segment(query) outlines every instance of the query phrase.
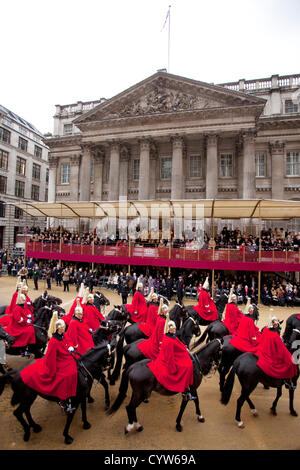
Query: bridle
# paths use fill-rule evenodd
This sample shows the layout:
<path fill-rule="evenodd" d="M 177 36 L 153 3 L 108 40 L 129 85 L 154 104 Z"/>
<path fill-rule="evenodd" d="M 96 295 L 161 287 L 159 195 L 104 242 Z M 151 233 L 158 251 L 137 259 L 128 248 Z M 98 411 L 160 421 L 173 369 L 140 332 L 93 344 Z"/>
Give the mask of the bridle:
<path fill-rule="evenodd" d="M 197 354 L 193 355 L 194 360 L 195 359 L 198 366 L 200 372 L 205 381 L 208 379 L 212 378 L 215 374 L 218 368 L 220 358 L 222 349 L 222 341 L 218 338 L 216 338 L 212 341 L 218 341 L 220 346 L 219 351 L 219 357 L 217 361 L 216 362 L 213 358 L 209 372 L 205 375 L 202 370 L 200 364 Z M 210 374 L 210 375 L 207 374 L 211 373 Z"/>

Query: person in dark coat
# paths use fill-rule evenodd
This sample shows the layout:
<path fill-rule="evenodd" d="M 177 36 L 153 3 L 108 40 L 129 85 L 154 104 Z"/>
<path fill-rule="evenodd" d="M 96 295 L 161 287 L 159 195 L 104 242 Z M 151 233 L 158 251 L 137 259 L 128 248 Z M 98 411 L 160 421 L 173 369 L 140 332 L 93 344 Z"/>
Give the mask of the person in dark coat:
<path fill-rule="evenodd" d="M 166 280 L 166 293 L 168 300 L 171 300 L 172 296 L 173 282 L 171 275 L 168 275 L 167 279 Z"/>
<path fill-rule="evenodd" d="M 40 274 L 40 270 L 38 264 L 35 264 L 34 266 L 33 273 L 34 289 L 34 290 L 38 290 L 38 282 Z"/>
<path fill-rule="evenodd" d="M 129 287 L 127 282 L 125 278 L 122 281 L 119 292 L 122 297 L 122 304 L 125 305 L 127 304 L 127 300 L 129 293 Z"/>
<path fill-rule="evenodd" d="M 179 278 L 176 284 L 176 290 L 178 302 L 179 302 L 181 305 L 184 294 L 184 282 L 181 275 Z"/>

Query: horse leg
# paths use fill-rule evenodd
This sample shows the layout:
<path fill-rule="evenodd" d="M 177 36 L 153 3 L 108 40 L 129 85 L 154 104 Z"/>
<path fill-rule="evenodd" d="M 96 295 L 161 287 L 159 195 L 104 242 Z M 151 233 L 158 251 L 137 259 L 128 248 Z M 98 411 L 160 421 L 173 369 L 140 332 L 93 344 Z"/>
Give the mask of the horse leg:
<path fill-rule="evenodd" d="M 83 425 L 83 429 L 88 430 L 86 429 L 90 429 L 91 425 L 90 424 L 87 420 L 87 410 L 86 403 L 86 399 L 85 397 L 81 400 L 80 404 L 81 404 L 82 419 Z"/>
<path fill-rule="evenodd" d="M 192 394 L 197 397 L 195 401 L 195 403 L 196 413 L 198 417 L 198 421 L 203 423 L 204 421 L 205 423 L 205 419 L 201 413 L 199 405 L 199 399 L 198 394 L 196 389 L 192 389 Z"/>
<path fill-rule="evenodd" d="M 105 400 L 106 408 L 108 409 L 110 405 L 110 401 L 109 388 L 105 378 L 104 374 L 101 374 L 100 381 L 101 385 L 104 387 L 105 393 Z"/>
<path fill-rule="evenodd" d="M 67 433 L 69 433 L 69 429 L 73 419 L 75 413 L 73 412 L 69 413 L 67 413 L 67 419 L 65 427 L 63 432 L 63 436 L 65 437 L 64 443 L 69 445 L 70 444 L 73 442 L 73 438 Z"/>
<path fill-rule="evenodd" d="M 255 406 L 248 396 L 246 399 L 247 403 L 249 404 L 250 410 L 253 416 L 256 417 L 258 416 L 258 413 L 255 407 Z"/>
<path fill-rule="evenodd" d="M 142 402 L 145 397 L 140 394 L 142 393 L 137 393 L 137 396 L 133 391 L 130 402 L 126 407 L 126 409 L 128 417 L 128 424 L 125 428 L 125 435 L 134 429 L 138 431 L 142 431 L 143 430 L 143 426 L 139 424 L 137 420 L 136 409 Z"/>
<path fill-rule="evenodd" d="M 30 412 L 30 406 L 28 406 L 24 411 L 28 421 L 29 425 L 33 430 L 33 432 L 38 433 L 42 430 L 42 427 L 34 421 Z"/>
<path fill-rule="evenodd" d="M 24 430 L 24 434 L 23 438 L 25 442 L 29 441 L 30 435 L 30 426 L 23 417 L 24 408 L 21 404 L 13 413 L 14 415 L 21 424 Z"/>
<path fill-rule="evenodd" d="M 276 409 L 278 401 L 282 394 L 282 386 L 278 387 L 277 388 L 277 392 L 276 397 L 273 403 L 271 408 L 270 409 L 272 414 L 275 416 L 277 415 L 277 413 Z"/>
<path fill-rule="evenodd" d="M 240 428 L 244 428 L 244 424 L 242 420 L 241 419 L 241 410 L 244 403 L 247 399 L 249 394 L 242 388 L 242 391 L 240 396 L 237 400 L 237 405 L 235 419 L 237 421 L 239 429 Z"/>
<path fill-rule="evenodd" d="M 297 417 L 298 415 L 294 408 L 294 391 L 293 389 L 289 389 L 289 404 L 290 414 L 293 416 Z"/>
<path fill-rule="evenodd" d="M 180 408 L 179 413 L 176 419 L 176 428 L 178 432 L 181 432 L 182 430 L 181 421 L 183 414 L 188 402 L 189 401 L 182 398 L 182 400 Z"/>

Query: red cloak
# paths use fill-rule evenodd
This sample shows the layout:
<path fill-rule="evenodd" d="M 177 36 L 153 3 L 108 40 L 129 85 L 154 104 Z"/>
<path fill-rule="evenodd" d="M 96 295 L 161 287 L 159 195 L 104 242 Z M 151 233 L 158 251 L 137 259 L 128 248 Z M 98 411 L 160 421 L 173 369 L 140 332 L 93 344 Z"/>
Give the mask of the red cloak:
<path fill-rule="evenodd" d="M 225 313 L 225 317 L 222 323 L 226 326 L 228 330 L 231 335 L 235 335 L 239 324 L 240 319 L 243 317 L 243 314 L 234 303 L 227 303 Z"/>
<path fill-rule="evenodd" d="M 28 311 L 23 305 L 16 305 L 13 309 L 12 314 L 10 316 L 8 325 L 5 328 L 6 332 L 15 338 L 15 343 L 10 347 L 21 347 L 26 346 L 29 344 L 35 344 L 36 342 L 35 330 L 31 323 L 27 323 L 27 319 Z"/>
<path fill-rule="evenodd" d="M 79 302 L 82 308 L 83 306 L 82 302 L 83 298 L 78 296 L 74 299 L 74 300 L 72 305 L 67 315 L 63 316 L 62 319 L 68 327 L 73 317 L 75 309 L 77 305 L 77 301 L 79 298 Z"/>
<path fill-rule="evenodd" d="M 95 346 L 93 340 L 92 335 L 89 331 L 89 325 L 81 320 L 80 320 L 75 317 L 74 316 L 69 325 L 68 330 L 68 336 L 73 344 L 76 351 L 83 355 L 91 348 Z"/>
<path fill-rule="evenodd" d="M 270 331 L 268 328 L 264 328 L 261 337 L 257 352 L 259 358 L 257 364 L 262 370 L 266 374 L 277 379 L 288 379 L 297 375 L 297 367 L 293 360 L 292 356 L 284 344 L 278 333 Z"/>
<path fill-rule="evenodd" d="M 131 320 L 134 322 L 138 323 L 142 322 L 146 322 L 148 309 L 146 300 L 142 293 L 138 291 L 137 290 L 133 296 L 131 304 L 126 304 L 125 307 L 127 310 L 131 315 Z"/>
<path fill-rule="evenodd" d="M 155 360 L 159 352 L 164 336 L 164 330 L 166 318 L 159 315 L 155 326 L 152 335 L 148 338 L 137 344 L 138 348 L 145 357 L 150 359 Z"/>
<path fill-rule="evenodd" d="M 205 320 L 212 321 L 214 321 L 218 319 L 218 313 L 215 305 L 208 291 L 202 288 L 200 292 L 199 297 L 198 305 L 193 307 L 195 311 L 196 310 L 200 317 L 201 317 Z"/>
<path fill-rule="evenodd" d="M 76 395 L 77 381 L 77 364 L 75 360 L 68 351 L 68 347 L 73 346 L 66 333 L 61 340 L 54 337 L 60 335 L 55 335 L 50 338 L 45 356 L 42 359 L 38 359 L 33 363 L 24 368 L 20 373 L 22 379 L 25 384 L 42 394 L 49 396 L 54 396 L 62 400 Z"/>
<path fill-rule="evenodd" d="M 149 368 L 155 376 L 159 383 L 172 392 L 184 392 L 193 382 L 193 364 L 186 347 L 175 335 L 171 335 L 165 334 L 161 346 L 160 352 L 155 360 L 147 364 Z"/>
<path fill-rule="evenodd" d="M 229 342 L 231 344 L 240 351 L 245 352 L 250 352 L 255 354 L 260 340 L 261 334 L 259 330 L 254 323 L 253 319 L 249 317 L 243 316 L 241 318 L 235 335 L 233 335 Z"/>
<path fill-rule="evenodd" d="M 90 304 L 83 304 L 83 322 L 87 323 L 89 327 L 93 330 L 95 330 L 100 327 L 100 322 L 105 319 L 103 315 L 101 313 L 94 305 Z"/>
<path fill-rule="evenodd" d="M 147 336 L 149 337 L 151 336 L 156 324 L 158 317 L 158 312 L 159 306 L 153 304 L 148 307 L 147 319 L 146 322 L 138 324 L 138 326 L 143 333 Z"/>
<path fill-rule="evenodd" d="M 5 326 L 7 326 L 9 322 L 10 316 L 11 314 L 12 316 L 12 312 L 16 304 L 18 293 L 17 289 L 13 294 L 10 305 L 8 305 L 5 311 L 5 315 L 4 316 L 0 318 L 0 325 Z"/>

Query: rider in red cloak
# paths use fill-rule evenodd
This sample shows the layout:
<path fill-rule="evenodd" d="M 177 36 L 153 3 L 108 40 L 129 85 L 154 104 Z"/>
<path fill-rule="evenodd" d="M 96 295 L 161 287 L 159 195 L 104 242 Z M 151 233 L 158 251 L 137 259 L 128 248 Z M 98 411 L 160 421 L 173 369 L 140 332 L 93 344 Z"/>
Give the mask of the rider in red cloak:
<path fill-rule="evenodd" d="M 34 328 L 32 324 L 32 320 L 29 316 L 27 319 L 28 312 L 25 307 L 26 297 L 25 295 L 19 292 L 16 305 L 13 309 L 12 314 L 10 317 L 8 325 L 5 328 L 6 332 L 15 338 L 15 343 L 10 347 L 21 347 L 36 343 L 36 337 Z"/>
<path fill-rule="evenodd" d="M 76 395 L 77 383 L 77 363 L 70 353 L 74 350 L 73 345 L 65 331 L 65 324 L 61 319 L 57 321 L 57 314 L 55 311 L 50 325 L 48 334 L 50 338 L 45 356 L 22 369 L 20 373 L 23 382 L 30 387 L 43 395 L 56 397 L 61 400 L 65 400 Z"/>
<path fill-rule="evenodd" d="M 146 322 L 148 309 L 147 307 L 147 303 L 145 298 L 141 291 L 143 287 L 143 283 L 137 283 L 137 289 L 133 296 L 131 304 L 125 304 L 125 309 L 129 312 L 131 316 L 131 320 L 136 323 L 145 322 Z"/>
<path fill-rule="evenodd" d="M 147 364 L 149 368 L 155 376 L 159 383 L 168 390 L 174 392 L 185 392 L 193 382 L 193 364 L 187 348 L 175 335 L 176 329 L 175 323 L 167 318 L 166 323 L 165 332 L 159 353 L 156 359 Z"/>
<path fill-rule="evenodd" d="M 137 347 L 145 357 L 152 360 L 156 359 L 159 352 L 164 335 L 164 331 L 166 318 L 166 314 L 168 310 L 168 305 L 162 305 L 162 298 L 161 303 L 158 312 L 158 316 L 156 324 L 152 333 L 149 338 L 144 340 L 137 344 Z"/>
<path fill-rule="evenodd" d="M 65 323 L 68 328 L 69 325 L 71 320 L 72 320 L 76 306 L 77 306 L 77 301 L 79 300 L 81 307 L 83 306 L 82 301 L 83 301 L 84 291 L 84 284 L 82 283 L 79 290 L 78 295 L 74 300 L 72 305 L 67 315 L 63 316 L 62 319 Z"/>
<path fill-rule="evenodd" d="M 256 354 L 258 358 L 257 366 L 266 374 L 277 379 L 290 379 L 298 375 L 297 367 L 291 354 L 286 347 L 277 332 L 271 331 L 267 328 L 264 328 L 262 332 L 261 339 Z"/>
<path fill-rule="evenodd" d="M 17 299 L 19 290 L 20 290 L 23 284 L 20 277 L 19 279 L 18 277 L 18 281 L 16 285 L 16 290 L 13 294 L 10 304 L 11 305 L 8 305 L 5 311 L 5 313 L 0 319 L 0 325 L 4 326 L 3 327 L 8 325 L 10 317 L 10 315 L 12 315 L 13 310 L 16 304 Z"/>
<path fill-rule="evenodd" d="M 94 347 L 93 339 L 88 323 L 83 321 L 83 309 L 80 304 L 79 299 L 74 312 L 74 315 L 69 325 L 67 333 L 76 351 L 82 355 L 86 353 L 90 348 Z"/>
<path fill-rule="evenodd" d="M 245 352 L 250 352 L 255 354 L 260 340 L 261 334 L 259 330 L 256 326 L 252 318 L 243 315 L 240 320 L 236 332 L 232 337 L 229 342 L 233 346 L 240 351 Z M 253 306 L 249 306 L 249 312 L 251 311 L 251 307 Z"/>
<path fill-rule="evenodd" d="M 151 302 L 149 306 L 148 304 L 148 309 L 147 318 L 146 322 L 140 323 L 139 322 L 138 327 L 146 336 L 150 337 L 155 327 L 158 317 L 158 308 L 159 310 L 158 295 L 154 292 L 151 296 Z"/>
<path fill-rule="evenodd" d="M 83 321 L 88 324 L 89 328 L 90 328 L 94 331 L 98 329 L 100 327 L 101 321 L 105 320 L 105 318 L 99 310 L 95 307 L 94 302 L 94 295 L 90 292 L 83 301 Z"/>
<path fill-rule="evenodd" d="M 229 298 L 229 302 L 227 303 L 225 313 L 225 317 L 222 323 L 226 326 L 228 330 L 230 335 L 232 335 L 236 334 L 240 319 L 243 317 L 243 313 L 239 310 L 236 304 L 237 300 L 236 295 L 231 293 Z"/>
<path fill-rule="evenodd" d="M 218 319 L 218 314 L 217 309 L 214 302 L 209 293 L 209 286 L 208 277 L 207 277 L 199 294 L 199 298 L 198 305 L 193 307 L 197 312 L 202 319 L 213 322 L 214 321 Z"/>

